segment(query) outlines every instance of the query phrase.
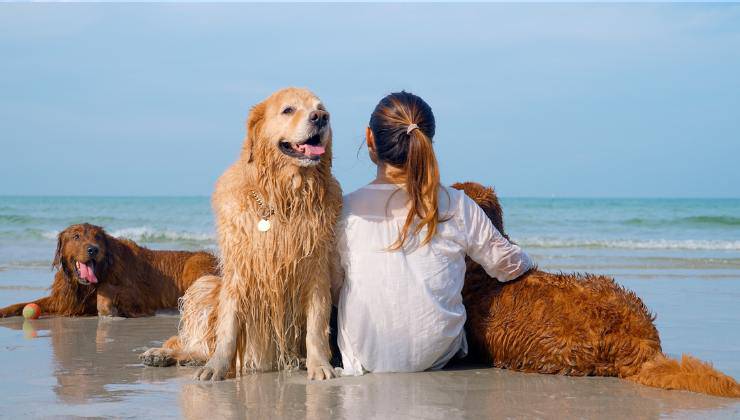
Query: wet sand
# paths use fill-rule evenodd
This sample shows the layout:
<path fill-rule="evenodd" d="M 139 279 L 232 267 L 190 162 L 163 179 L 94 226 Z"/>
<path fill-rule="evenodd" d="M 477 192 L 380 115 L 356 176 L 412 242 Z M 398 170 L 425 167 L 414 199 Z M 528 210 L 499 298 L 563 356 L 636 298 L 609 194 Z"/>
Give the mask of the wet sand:
<path fill-rule="evenodd" d="M 149 346 L 156 346 L 176 331 L 178 316 L 171 314 L 139 319 L 103 318 L 44 318 L 27 322 L 18 317 L 0 320 L 0 364 L 4 370 L 4 381 L 0 388 L 0 417 L 16 418 L 96 416 L 166 418 L 304 418 L 315 419 L 338 418 L 428 418 L 432 419 L 509 417 L 518 418 L 655 418 L 664 416 L 679 418 L 739 418 L 740 401 L 706 396 L 687 392 L 656 390 L 612 378 L 573 378 L 549 375 L 525 374 L 460 363 L 444 371 L 409 374 L 372 374 L 320 382 L 307 382 L 305 372 L 253 374 L 220 383 L 197 383 L 191 380 L 193 369 L 184 367 L 156 368 L 145 367 L 139 363 L 138 354 Z M 716 365 L 736 377 L 738 351 L 736 294 L 716 294 L 728 310 L 709 317 L 722 323 L 729 320 L 736 328 L 729 334 L 713 330 L 727 345 L 709 354 L 709 359 L 727 360 Z M 688 341 L 684 336 L 684 350 L 695 351 L 706 346 L 689 324 Z M 656 297 L 665 295 L 657 288 Z"/>

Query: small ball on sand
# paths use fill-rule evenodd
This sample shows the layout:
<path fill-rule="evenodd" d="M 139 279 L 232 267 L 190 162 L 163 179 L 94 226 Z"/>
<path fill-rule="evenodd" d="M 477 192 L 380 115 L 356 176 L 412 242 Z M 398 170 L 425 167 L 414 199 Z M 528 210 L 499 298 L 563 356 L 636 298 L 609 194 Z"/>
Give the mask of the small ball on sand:
<path fill-rule="evenodd" d="M 38 319 L 41 314 L 41 309 L 38 305 L 34 303 L 30 303 L 25 306 L 23 310 L 23 317 L 27 319 Z"/>

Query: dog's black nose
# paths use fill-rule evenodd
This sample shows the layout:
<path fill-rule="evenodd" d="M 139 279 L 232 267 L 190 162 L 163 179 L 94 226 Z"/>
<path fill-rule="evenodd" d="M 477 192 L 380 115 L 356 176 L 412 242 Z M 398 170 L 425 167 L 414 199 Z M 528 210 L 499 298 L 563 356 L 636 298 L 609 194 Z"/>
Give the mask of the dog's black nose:
<path fill-rule="evenodd" d="M 328 123 L 329 117 L 329 113 L 325 111 L 321 110 L 313 111 L 309 114 L 309 121 L 315 125 L 319 127 L 323 127 Z"/>
<path fill-rule="evenodd" d="M 87 253 L 90 257 L 94 257 L 98 254 L 99 250 L 97 246 L 89 245 L 87 248 Z"/>

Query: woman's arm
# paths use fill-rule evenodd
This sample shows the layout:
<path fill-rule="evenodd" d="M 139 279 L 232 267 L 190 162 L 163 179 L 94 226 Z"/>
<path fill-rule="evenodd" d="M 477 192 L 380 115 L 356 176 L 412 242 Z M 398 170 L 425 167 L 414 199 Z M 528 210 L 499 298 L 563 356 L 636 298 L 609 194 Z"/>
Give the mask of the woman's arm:
<path fill-rule="evenodd" d="M 466 252 L 468 256 L 483 267 L 489 276 L 493 277 L 502 282 L 513 280 L 532 268 L 534 264 L 526 253 L 517 245 L 511 243 L 495 228 L 482 209 L 471 199 L 463 193 L 462 209 L 461 216 L 463 220 L 463 227 L 466 237 L 467 248 Z"/>

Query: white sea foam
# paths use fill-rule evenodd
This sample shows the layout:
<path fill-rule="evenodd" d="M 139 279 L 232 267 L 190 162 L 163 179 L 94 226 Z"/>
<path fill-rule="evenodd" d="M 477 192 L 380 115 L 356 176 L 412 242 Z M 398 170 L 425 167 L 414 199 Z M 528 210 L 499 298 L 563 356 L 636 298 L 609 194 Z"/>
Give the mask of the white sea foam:
<path fill-rule="evenodd" d="M 588 238 L 568 239 L 544 237 L 528 237 L 523 238 L 512 238 L 518 243 L 527 248 L 588 248 L 664 250 L 711 250 L 740 251 L 740 241 L 726 240 L 700 240 L 656 239 L 652 240 L 620 239 L 601 240 Z M 159 229 L 147 226 L 125 228 L 114 230 L 108 233 L 116 237 L 127 238 L 139 242 L 184 242 L 211 243 L 215 242 L 215 234 L 213 233 Z M 41 234 L 45 239 L 56 239 L 57 231 L 46 231 Z"/>
<path fill-rule="evenodd" d="M 215 241 L 215 235 L 211 233 L 184 231 L 180 231 L 164 229 L 158 229 L 146 226 L 135 227 L 123 228 L 107 232 L 114 237 L 130 239 L 139 242 L 211 242 Z M 44 231 L 41 235 L 46 239 L 55 239 L 60 231 Z"/>
<path fill-rule="evenodd" d="M 523 247 L 527 248 L 603 248 L 626 249 L 665 249 L 688 250 L 720 250 L 735 251 L 740 250 L 740 241 L 714 240 L 667 240 L 663 239 L 649 240 L 592 240 L 587 238 L 581 239 L 571 239 L 535 238 L 526 238 L 518 241 Z"/>
<path fill-rule="evenodd" d="M 136 241 L 147 242 L 211 242 L 215 240 L 215 235 L 211 233 L 183 231 L 178 231 L 163 229 L 157 229 L 149 227 L 133 227 L 131 228 L 125 228 L 116 230 L 110 233 L 115 237 L 126 238 Z"/>
<path fill-rule="evenodd" d="M 57 236 L 59 232 L 60 231 L 45 231 L 41 233 L 41 236 L 45 239 L 56 239 Z"/>

